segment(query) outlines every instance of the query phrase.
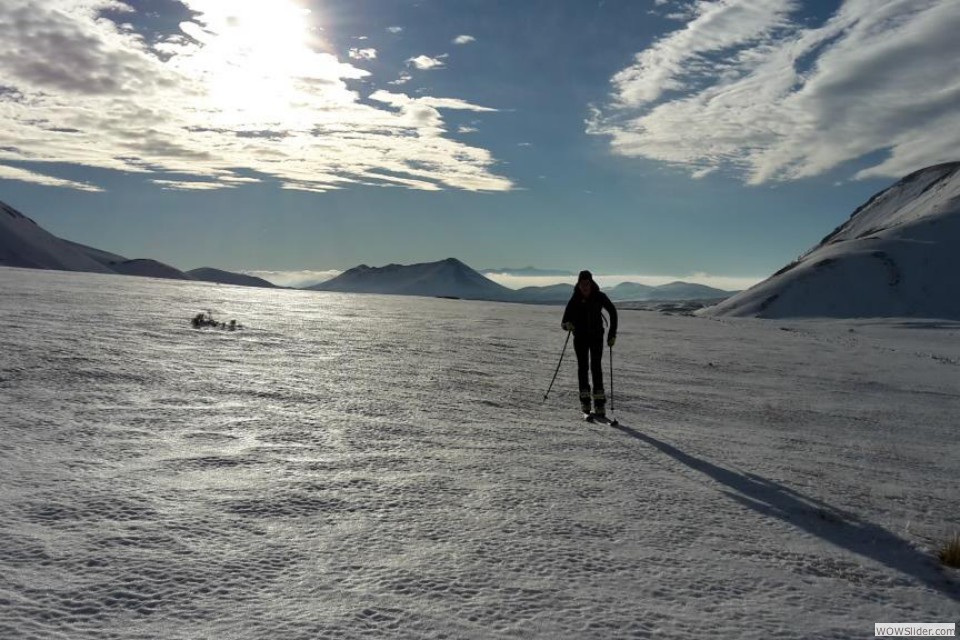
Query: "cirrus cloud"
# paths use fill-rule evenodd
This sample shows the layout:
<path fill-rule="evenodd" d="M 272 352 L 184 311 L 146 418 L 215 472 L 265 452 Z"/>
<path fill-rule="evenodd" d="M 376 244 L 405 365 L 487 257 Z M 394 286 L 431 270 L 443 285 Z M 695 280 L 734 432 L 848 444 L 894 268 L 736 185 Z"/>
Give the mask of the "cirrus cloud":
<path fill-rule="evenodd" d="M 133 28 L 138 16 L 131 6 L 117 0 L 6 0 L 0 30 L 0 177 L 88 190 L 98 187 L 44 176 L 44 163 L 55 162 L 144 174 L 156 184 L 170 189 L 231 188 L 250 179 L 277 180 L 283 188 L 320 192 L 353 184 L 395 186 L 419 189 L 510 190 L 513 182 L 493 172 L 496 162 L 487 151 L 445 137 L 444 110 L 465 108 L 458 99 L 423 96 L 417 108 L 405 109 L 363 98 L 362 90 L 371 73 L 326 52 L 312 30 L 308 13 L 292 0 L 264 4 L 256 0 L 182 0 L 193 16 L 174 33 L 143 35 Z M 354 58 L 373 59 L 374 49 L 356 49 Z"/>
<path fill-rule="evenodd" d="M 823 24 L 811 27 L 798 16 L 803 4 L 792 0 L 726 0 L 696 3 L 688 23 L 637 55 L 632 65 L 612 76 L 613 98 L 605 105 L 594 109 L 588 121 L 588 132 L 609 137 L 613 151 L 623 156 L 644 157 L 688 168 L 697 177 L 723 167 L 733 167 L 751 184 L 811 177 L 878 152 L 883 157 L 854 177 L 898 177 L 926 165 L 955 159 L 960 140 L 960 82 L 955 70 L 960 60 L 960 8 L 954 0 L 848 0 Z"/>

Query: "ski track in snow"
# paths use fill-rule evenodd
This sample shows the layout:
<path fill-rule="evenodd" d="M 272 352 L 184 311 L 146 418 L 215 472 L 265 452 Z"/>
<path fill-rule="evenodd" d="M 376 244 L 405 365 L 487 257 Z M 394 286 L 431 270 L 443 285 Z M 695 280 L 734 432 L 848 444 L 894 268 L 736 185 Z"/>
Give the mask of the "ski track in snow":
<path fill-rule="evenodd" d="M 874 621 L 957 621 L 960 605 L 957 571 L 938 566 L 934 549 L 960 527 L 957 417 L 960 413 L 960 324 L 929 321 L 878 322 L 713 320 L 624 311 L 616 349 L 614 401 L 621 427 L 585 424 L 579 418 L 572 348 L 548 402 L 541 401 L 563 344 L 559 308 L 414 298 L 278 291 L 100 275 L 0 268 L 0 637 L 29 639 L 564 638 L 839 638 L 871 636 Z M 220 320 L 238 319 L 241 331 L 193 330 L 188 319 L 208 308 Z"/>

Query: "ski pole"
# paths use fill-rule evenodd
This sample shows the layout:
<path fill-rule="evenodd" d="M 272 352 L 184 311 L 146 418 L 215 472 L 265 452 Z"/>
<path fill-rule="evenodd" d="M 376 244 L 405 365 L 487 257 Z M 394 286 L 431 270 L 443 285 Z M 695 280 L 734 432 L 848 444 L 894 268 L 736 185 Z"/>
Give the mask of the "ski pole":
<path fill-rule="evenodd" d="M 609 360 L 610 376 L 610 386 L 611 390 L 610 395 L 610 408 L 612 416 L 611 423 L 613 425 L 618 425 L 619 421 L 614 414 L 615 410 L 614 391 L 614 379 L 613 356 L 613 347 L 609 345 L 610 356 Z"/>
<path fill-rule="evenodd" d="M 570 336 L 572 332 L 568 331 L 566 339 L 563 346 L 558 364 L 552 379 L 548 388 L 543 398 L 543 402 L 546 402 L 548 396 L 557 377 L 569 340 Z"/>

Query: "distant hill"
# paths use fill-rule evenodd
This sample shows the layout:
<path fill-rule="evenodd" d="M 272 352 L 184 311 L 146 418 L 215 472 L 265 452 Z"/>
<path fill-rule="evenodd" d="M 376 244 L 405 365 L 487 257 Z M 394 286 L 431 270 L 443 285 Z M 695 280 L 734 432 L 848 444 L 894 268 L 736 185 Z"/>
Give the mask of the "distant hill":
<path fill-rule="evenodd" d="M 515 291 L 515 295 L 519 301 L 530 303 L 555 304 L 566 303 L 570 298 L 573 291 L 573 284 L 557 284 L 553 285 L 539 287 L 535 286 L 521 288 Z"/>
<path fill-rule="evenodd" d="M 675 282 L 658 286 L 653 286 L 630 282 L 624 282 L 612 287 L 602 289 L 614 302 L 633 301 L 673 301 L 696 300 L 716 300 L 728 297 L 734 293 L 693 283 Z M 537 287 L 526 287 L 515 291 L 518 301 L 534 303 L 554 304 L 566 303 L 572 295 L 574 286 L 572 283 Z"/>
<path fill-rule="evenodd" d="M 185 272 L 194 279 L 202 281 L 233 285 L 270 288 L 278 288 L 276 285 L 264 279 L 254 276 L 226 271 L 209 267 L 202 267 Z"/>
<path fill-rule="evenodd" d="M 960 288 L 957 284 L 957 275 L 960 271 L 960 161 L 930 167 L 914 173 L 874 196 L 854 212 L 849 219 L 796 261 L 786 266 L 765 281 L 717 305 L 698 312 L 706 316 L 807 317 L 907 317 L 960 319 Z"/>
<path fill-rule="evenodd" d="M 450 258 L 443 261 L 410 265 L 392 264 L 382 267 L 357 266 L 330 280 L 307 288 L 311 290 L 360 293 L 428 296 L 488 300 L 514 300 L 516 296 L 514 291 L 495 283 L 456 259 Z"/>
<path fill-rule="evenodd" d="M 632 282 L 624 282 L 615 286 L 603 289 L 606 294 L 614 301 L 625 300 L 647 300 L 656 289 L 655 287 Z"/>
<path fill-rule="evenodd" d="M 718 300 L 728 298 L 737 292 L 722 290 L 704 285 L 679 281 L 675 281 L 667 284 L 654 287 L 646 299 L 656 301 L 708 300 Z"/>

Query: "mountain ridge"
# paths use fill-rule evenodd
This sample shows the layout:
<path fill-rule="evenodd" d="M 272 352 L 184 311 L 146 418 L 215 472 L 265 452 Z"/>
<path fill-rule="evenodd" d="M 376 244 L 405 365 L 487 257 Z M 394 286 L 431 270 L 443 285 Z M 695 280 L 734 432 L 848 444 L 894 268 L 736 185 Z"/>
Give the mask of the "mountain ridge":
<path fill-rule="evenodd" d="M 698 314 L 706 316 L 734 316 L 776 318 L 799 317 L 915 317 L 960 319 L 960 297 L 953 279 L 960 266 L 960 161 L 932 166 L 912 173 L 871 197 L 845 221 L 815 246 L 759 284 Z"/>

